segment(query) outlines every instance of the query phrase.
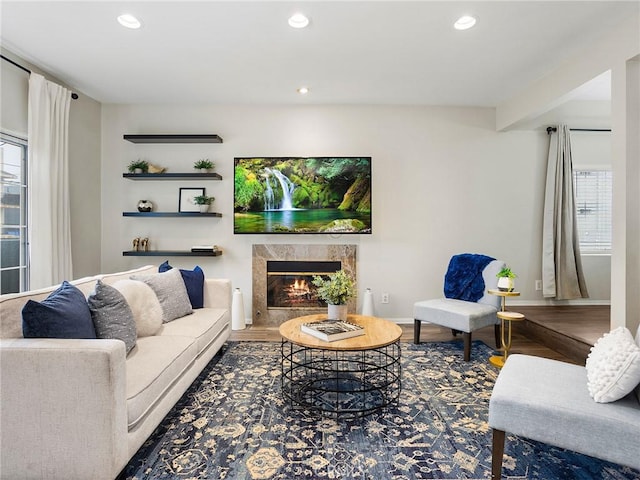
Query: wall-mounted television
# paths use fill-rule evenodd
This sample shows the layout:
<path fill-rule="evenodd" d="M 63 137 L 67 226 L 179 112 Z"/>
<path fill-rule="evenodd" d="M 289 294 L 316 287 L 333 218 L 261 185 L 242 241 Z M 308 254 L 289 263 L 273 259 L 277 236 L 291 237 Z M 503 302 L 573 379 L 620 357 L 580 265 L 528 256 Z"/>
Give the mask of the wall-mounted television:
<path fill-rule="evenodd" d="M 234 158 L 234 234 L 371 234 L 371 157 L 252 157 L 254 158 Z"/>

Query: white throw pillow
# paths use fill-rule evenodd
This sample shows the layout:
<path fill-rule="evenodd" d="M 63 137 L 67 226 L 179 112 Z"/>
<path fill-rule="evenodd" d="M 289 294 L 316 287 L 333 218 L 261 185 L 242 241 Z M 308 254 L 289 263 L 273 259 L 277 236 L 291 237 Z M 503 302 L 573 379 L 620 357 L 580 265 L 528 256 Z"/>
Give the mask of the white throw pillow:
<path fill-rule="evenodd" d="M 112 287 L 119 291 L 125 298 L 133 314 L 136 326 L 137 337 L 143 337 L 155 335 L 159 331 L 162 326 L 163 312 L 159 301 L 153 289 L 144 282 L 126 279 L 122 279 L 115 282 Z"/>
<path fill-rule="evenodd" d="M 589 393 L 596 402 L 602 403 L 613 402 L 623 397 L 633 390 L 640 382 L 640 348 L 636 343 L 630 331 L 624 327 L 618 327 L 600 338 L 591 349 L 590 353 L 586 361 L 586 367 Z"/>

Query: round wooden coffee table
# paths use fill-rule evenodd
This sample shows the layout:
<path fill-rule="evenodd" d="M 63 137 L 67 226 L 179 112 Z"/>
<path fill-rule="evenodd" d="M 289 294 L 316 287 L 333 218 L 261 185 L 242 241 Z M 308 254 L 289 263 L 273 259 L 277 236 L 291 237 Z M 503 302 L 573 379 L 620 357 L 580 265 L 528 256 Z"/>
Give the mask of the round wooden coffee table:
<path fill-rule="evenodd" d="M 337 416 L 363 416 L 385 407 L 398 400 L 401 389 L 400 340 L 402 330 L 398 325 L 381 318 L 358 315 L 349 315 L 347 321 L 363 326 L 365 331 L 364 335 L 332 342 L 323 341 L 300 330 L 300 324 L 326 320 L 326 313 L 295 318 L 281 324 L 279 331 L 283 338 L 281 347 L 282 359 L 282 393 L 295 406 Z"/>

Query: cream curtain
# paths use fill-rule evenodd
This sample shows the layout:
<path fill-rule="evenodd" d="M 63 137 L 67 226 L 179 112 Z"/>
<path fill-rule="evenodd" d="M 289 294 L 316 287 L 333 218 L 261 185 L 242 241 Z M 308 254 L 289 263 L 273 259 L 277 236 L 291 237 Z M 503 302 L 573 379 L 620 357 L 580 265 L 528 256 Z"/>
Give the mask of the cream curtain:
<path fill-rule="evenodd" d="M 547 171 L 543 222 L 542 269 L 543 297 L 561 300 L 587 298 L 588 294 L 582 270 L 578 236 L 574 195 L 571 152 L 570 131 L 566 125 L 559 125 L 556 130 L 550 134 L 550 140 Z"/>
<path fill-rule="evenodd" d="M 28 209 L 30 280 L 29 288 L 34 289 L 59 283 L 63 280 L 72 278 L 71 240 L 68 169 L 68 124 L 71 96 L 71 91 L 45 79 L 42 75 L 31 73 L 29 81 L 28 116 Z"/>

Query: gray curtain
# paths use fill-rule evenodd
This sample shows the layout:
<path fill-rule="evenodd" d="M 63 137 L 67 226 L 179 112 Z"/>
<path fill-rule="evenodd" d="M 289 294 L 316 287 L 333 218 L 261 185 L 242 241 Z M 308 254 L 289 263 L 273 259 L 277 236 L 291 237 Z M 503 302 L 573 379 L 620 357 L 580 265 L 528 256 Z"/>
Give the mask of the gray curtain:
<path fill-rule="evenodd" d="M 556 130 L 550 134 L 550 140 L 547 171 L 543 222 L 542 267 L 543 296 L 560 300 L 587 298 L 588 294 L 582 269 L 579 244 L 574 196 L 571 152 L 570 129 L 565 125 L 559 125 Z"/>

